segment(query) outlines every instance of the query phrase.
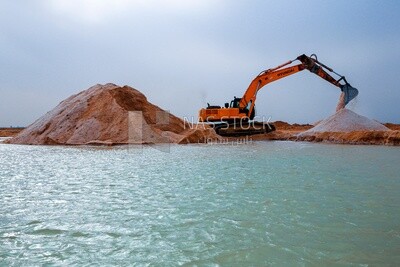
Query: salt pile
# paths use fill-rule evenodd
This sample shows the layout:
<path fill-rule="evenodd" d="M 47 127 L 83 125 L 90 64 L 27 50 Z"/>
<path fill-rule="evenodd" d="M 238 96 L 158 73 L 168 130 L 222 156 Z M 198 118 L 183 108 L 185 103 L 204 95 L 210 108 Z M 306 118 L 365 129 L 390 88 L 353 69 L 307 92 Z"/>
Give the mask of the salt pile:
<path fill-rule="evenodd" d="M 390 129 L 376 121 L 360 115 L 348 109 L 343 108 L 334 114 L 327 118 L 321 121 L 314 127 L 300 134 L 303 135 L 321 132 L 341 132 L 364 131 L 387 131 Z"/>
<path fill-rule="evenodd" d="M 110 83 L 103 85 L 96 85 L 66 99 L 53 109 L 25 129 L 15 137 L 7 141 L 8 143 L 21 144 L 66 144 L 71 145 L 94 144 L 103 144 L 107 145 L 137 143 L 145 144 L 162 143 L 192 143 L 203 142 L 220 138 L 213 129 L 205 126 L 193 128 L 181 119 L 148 102 L 145 96 L 139 91 L 128 86 L 121 87 Z"/>

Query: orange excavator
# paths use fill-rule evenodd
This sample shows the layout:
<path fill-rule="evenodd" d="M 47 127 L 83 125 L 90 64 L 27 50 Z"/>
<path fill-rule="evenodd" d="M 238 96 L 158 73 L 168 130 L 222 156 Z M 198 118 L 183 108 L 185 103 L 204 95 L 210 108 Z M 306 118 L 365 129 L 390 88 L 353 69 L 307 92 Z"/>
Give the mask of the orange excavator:
<path fill-rule="evenodd" d="M 274 68 L 263 71 L 255 77 L 241 98 L 236 97 L 229 103 L 225 103 L 224 107 L 208 105 L 208 108 L 202 108 L 199 112 L 199 121 L 210 123 L 214 128 L 218 134 L 225 136 L 237 136 L 263 133 L 267 133 L 275 130 L 274 126 L 270 123 L 252 121 L 255 117 L 255 103 L 258 91 L 267 84 L 294 74 L 306 69 L 324 79 L 334 85 L 340 88 L 344 95 L 345 106 L 358 95 L 358 90 L 350 85 L 347 81 L 345 77 L 335 72 L 333 69 L 318 61 L 317 56 L 313 54 L 307 57 L 304 53 L 296 58 Z M 338 79 L 333 78 L 327 71 L 331 72 L 338 76 Z M 300 64 L 288 66 L 297 60 L 300 61 Z"/>

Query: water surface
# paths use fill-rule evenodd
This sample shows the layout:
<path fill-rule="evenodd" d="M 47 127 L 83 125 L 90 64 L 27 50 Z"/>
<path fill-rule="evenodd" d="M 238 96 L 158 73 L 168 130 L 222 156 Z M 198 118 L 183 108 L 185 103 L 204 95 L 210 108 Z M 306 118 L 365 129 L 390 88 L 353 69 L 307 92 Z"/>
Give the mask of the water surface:
<path fill-rule="evenodd" d="M 256 142 L 245 145 L 190 145 L 155 148 L 149 147 L 127 147 L 107 148 L 0 145 L 0 265 L 9 266 L 54 264 L 59 265 L 85 265 L 196 266 L 337 266 L 397 266 L 400 260 L 400 149 L 391 147 L 330 145 L 284 142 Z"/>

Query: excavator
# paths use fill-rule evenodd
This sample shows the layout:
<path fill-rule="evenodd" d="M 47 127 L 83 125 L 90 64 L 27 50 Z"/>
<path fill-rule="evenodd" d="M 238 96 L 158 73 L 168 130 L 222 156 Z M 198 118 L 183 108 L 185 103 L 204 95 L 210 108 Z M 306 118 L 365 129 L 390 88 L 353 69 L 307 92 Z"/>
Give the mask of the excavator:
<path fill-rule="evenodd" d="M 318 61 L 317 56 L 313 54 L 309 56 L 303 54 L 294 59 L 289 61 L 274 68 L 263 71 L 254 78 L 241 98 L 236 97 L 229 103 L 225 103 L 224 107 L 212 105 L 208 104 L 207 108 L 202 108 L 199 112 L 199 121 L 209 123 L 219 135 L 226 136 L 239 136 L 266 133 L 276 130 L 272 123 L 258 122 L 253 120 L 255 117 L 255 104 L 258 91 L 266 85 L 270 83 L 297 73 L 306 69 L 339 88 L 344 96 L 344 105 L 346 105 L 358 95 L 358 90 L 350 85 L 347 81 L 345 77 L 337 73 L 333 69 Z M 327 71 L 331 72 L 339 77 L 338 79 L 333 78 Z M 291 64 L 296 61 L 301 61 L 296 65 Z"/>

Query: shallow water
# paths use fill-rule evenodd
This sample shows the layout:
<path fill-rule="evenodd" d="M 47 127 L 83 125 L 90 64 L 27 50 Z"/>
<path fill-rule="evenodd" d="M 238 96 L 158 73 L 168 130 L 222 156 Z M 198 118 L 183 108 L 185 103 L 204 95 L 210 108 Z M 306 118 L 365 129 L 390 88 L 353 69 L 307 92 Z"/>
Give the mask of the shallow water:
<path fill-rule="evenodd" d="M 92 265 L 211 266 L 261 266 L 276 265 L 280 266 L 373 265 L 397 265 L 400 261 L 400 149 L 392 147 L 330 145 L 284 142 L 256 142 L 244 145 L 194 145 L 153 147 L 131 147 L 107 148 L 0 145 L 0 265 Z"/>

